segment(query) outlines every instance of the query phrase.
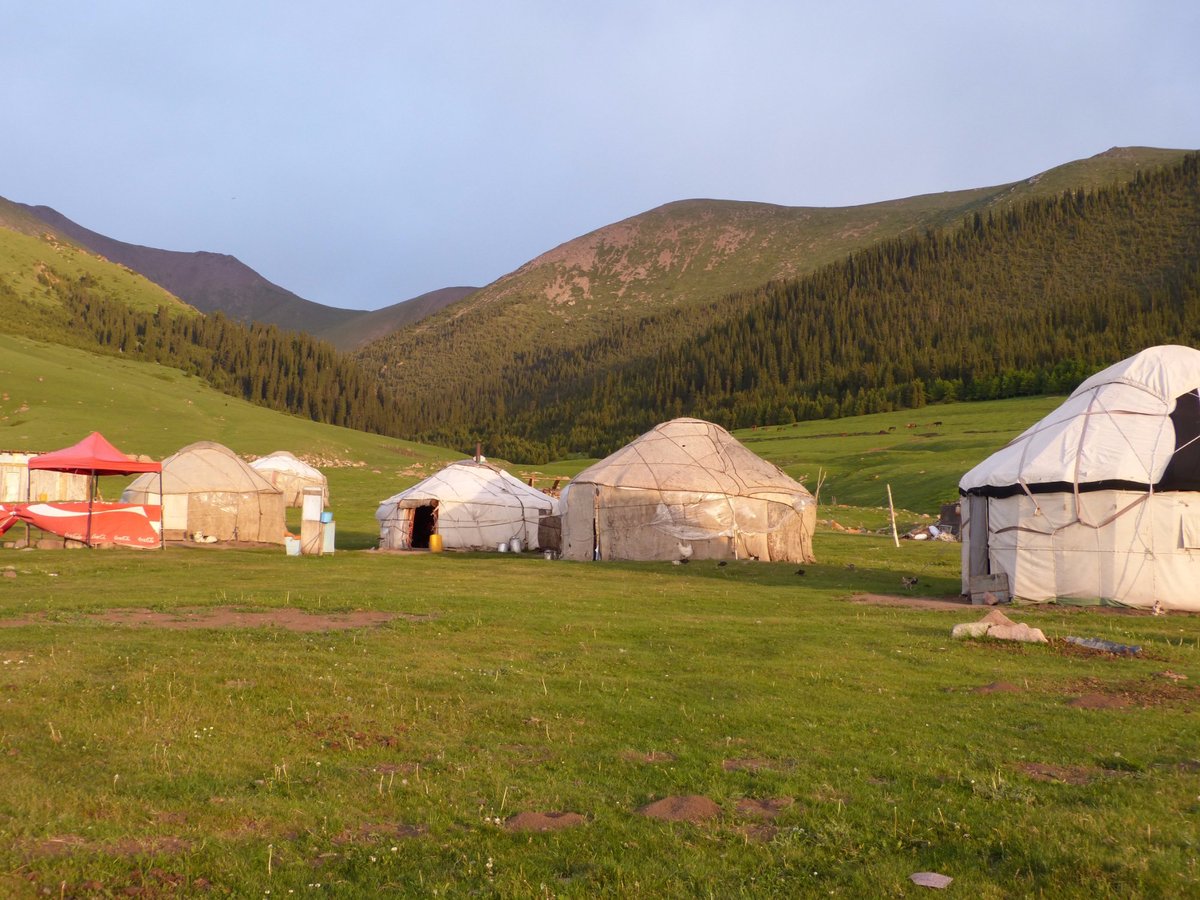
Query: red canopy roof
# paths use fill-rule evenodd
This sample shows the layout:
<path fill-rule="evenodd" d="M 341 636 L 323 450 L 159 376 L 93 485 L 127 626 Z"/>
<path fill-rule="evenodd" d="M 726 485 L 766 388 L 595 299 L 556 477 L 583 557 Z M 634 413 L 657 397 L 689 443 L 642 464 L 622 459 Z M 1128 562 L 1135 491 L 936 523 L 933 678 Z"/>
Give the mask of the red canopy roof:
<path fill-rule="evenodd" d="M 73 446 L 33 457 L 28 462 L 29 469 L 60 471 L 78 474 L 113 475 L 151 472 L 161 472 L 161 463 L 137 461 L 122 453 L 97 432 L 93 433 Z"/>

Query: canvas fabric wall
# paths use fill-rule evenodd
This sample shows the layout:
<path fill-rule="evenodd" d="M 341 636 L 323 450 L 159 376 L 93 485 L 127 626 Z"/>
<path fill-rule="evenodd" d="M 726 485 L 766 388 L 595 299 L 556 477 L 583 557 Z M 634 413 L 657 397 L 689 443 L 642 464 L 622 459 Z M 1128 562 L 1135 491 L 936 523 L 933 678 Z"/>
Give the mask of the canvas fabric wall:
<path fill-rule="evenodd" d="M 15 452 L 0 452 L 0 503 L 23 503 L 28 500 L 39 501 L 87 501 L 89 476 L 49 470 L 36 470 L 30 473 L 27 462 L 37 453 Z"/>
<path fill-rule="evenodd" d="M 375 517 L 380 523 L 381 547 L 385 549 L 409 549 L 414 509 L 438 501 L 437 533 L 441 535 L 445 549 L 478 550 L 496 550 L 500 543 L 510 543 L 515 537 L 528 549 L 539 548 L 539 521 L 555 511 L 555 501 L 506 472 L 485 462 L 466 460 L 451 465 L 381 503 Z"/>
<path fill-rule="evenodd" d="M 302 505 L 304 487 L 321 487 L 323 505 L 327 506 L 329 501 L 328 488 L 326 476 L 319 470 L 305 463 L 286 450 L 277 452 L 249 463 L 250 467 L 283 493 L 286 506 L 295 508 Z"/>
<path fill-rule="evenodd" d="M 216 540 L 282 544 L 286 533 L 284 494 L 268 482 L 228 448 L 212 442 L 200 442 L 184 448 L 163 461 L 163 527 L 166 540 L 191 539 L 198 533 Z M 157 475 L 144 475 L 135 480 L 121 497 L 126 502 L 159 503 Z"/>
<path fill-rule="evenodd" d="M 991 573 L 1007 573 L 1013 597 L 1030 601 L 1062 600 L 1150 608 L 1158 601 L 1163 609 L 1200 610 L 1200 495 L 1192 492 L 1148 493 L 1132 491 L 1099 491 L 1075 495 L 1064 493 L 1028 495 L 988 499 L 987 535 L 980 534 L 975 520 L 968 521 L 963 536 L 963 593 L 969 590 L 967 574 L 971 542 L 986 538 Z"/>
<path fill-rule="evenodd" d="M 816 517 L 816 504 L 804 504 L 797 510 L 794 497 L 780 494 L 749 497 L 674 491 L 665 492 L 581 484 L 572 486 L 562 507 L 562 556 L 567 559 L 590 560 L 594 558 L 594 534 L 599 536 L 599 559 L 641 560 L 702 559 L 750 559 L 803 562 L 812 561 L 812 540 Z"/>
<path fill-rule="evenodd" d="M 754 558 L 762 560 L 811 561 L 817 507 L 809 491 L 777 467 L 757 456 L 721 427 L 699 419 L 683 418 L 663 423 L 576 476 L 564 491 L 560 500 L 563 557 L 586 561 L 597 558 L 638 560 Z"/>

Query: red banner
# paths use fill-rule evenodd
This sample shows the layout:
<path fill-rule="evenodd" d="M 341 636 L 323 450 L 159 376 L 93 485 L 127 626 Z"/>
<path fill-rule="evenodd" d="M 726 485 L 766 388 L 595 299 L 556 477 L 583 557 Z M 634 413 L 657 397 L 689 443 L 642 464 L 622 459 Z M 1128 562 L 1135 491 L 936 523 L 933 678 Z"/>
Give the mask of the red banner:
<path fill-rule="evenodd" d="M 115 544 L 138 548 L 156 548 L 160 547 L 161 507 L 148 505 L 98 502 L 89 507 L 88 502 L 65 502 L 0 505 L 0 535 L 19 521 L 65 538 L 82 542 L 88 541 L 90 519 L 90 544 Z"/>

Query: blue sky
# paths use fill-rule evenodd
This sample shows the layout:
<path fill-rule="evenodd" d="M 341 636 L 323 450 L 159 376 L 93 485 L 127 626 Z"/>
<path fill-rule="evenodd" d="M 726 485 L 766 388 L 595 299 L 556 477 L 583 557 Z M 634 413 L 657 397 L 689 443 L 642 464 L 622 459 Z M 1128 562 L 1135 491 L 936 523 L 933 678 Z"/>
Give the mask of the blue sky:
<path fill-rule="evenodd" d="M 0 5 L 0 197 L 52 206 L 86 227 L 122 240 L 170 249 L 228 252 L 300 296 L 332 305 L 371 309 L 448 285 L 485 284 L 572 237 L 673 200 L 700 197 L 834 207 L 1007 182 L 1119 145 L 1200 148 L 1200 4 L 1192 2 L 728 2 L 407 2 L 224 0 L 191 3 L 64 0 Z"/>

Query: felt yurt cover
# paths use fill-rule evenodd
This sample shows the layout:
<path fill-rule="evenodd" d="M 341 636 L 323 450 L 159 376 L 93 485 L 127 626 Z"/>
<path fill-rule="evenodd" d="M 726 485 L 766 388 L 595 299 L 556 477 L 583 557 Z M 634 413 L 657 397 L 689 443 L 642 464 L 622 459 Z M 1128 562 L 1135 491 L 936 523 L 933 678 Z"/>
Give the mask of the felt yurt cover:
<path fill-rule="evenodd" d="M 585 469 L 571 481 L 560 498 L 563 557 L 574 559 L 623 559 L 636 560 L 726 558 L 755 558 L 763 560 L 811 561 L 816 505 L 810 492 L 776 466 L 757 456 L 718 425 L 694 418 L 679 418 L 659 425 L 606 458 Z"/>
<path fill-rule="evenodd" d="M 1200 610 L 1200 594 L 1194 589 L 1200 576 L 1200 350 L 1174 345 L 1149 348 L 1088 378 L 1059 408 L 962 476 L 959 487 L 964 499 L 963 550 L 963 590 L 968 593 L 973 577 L 1006 573 L 1013 597 L 1033 601 L 1063 601 Z"/>
<path fill-rule="evenodd" d="M 456 462 L 381 503 L 376 514 L 381 530 L 381 547 L 385 549 L 405 549 L 427 547 L 430 534 L 440 534 L 444 548 L 470 550 L 497 550 L 500 544 L 509 544 L 516 538 L 524 548 L 537 549 L 539 520 L 554 513 L 555 501 L 504 470 L 487 462 L 469 459 Z"/>
<path fill-rule="evenodd" d="M 186 446 L 162 462 L 163 526 L 167 540 L 200 539 L 283 544 L 286 532 L 284 495 L 227 447 L 213 442 L 203 441 Z M 141 476 L 129 485 L 121 498 L 126 502 L 158 502 L 158 476 Z"/>
<path fill-rule="evenodd" d="M 316 468 L 301 460 L 287 450 L 281 450 L 248 463 L 252 468 L 272 484 L 283 492 L 285 504 L 289 507 L 301 507 L 303 500 L 303 490 L 308 487 L 319 487 L 322 491 L 323 506 L 328 505 L 328 487 L 325 475 Z"/>

